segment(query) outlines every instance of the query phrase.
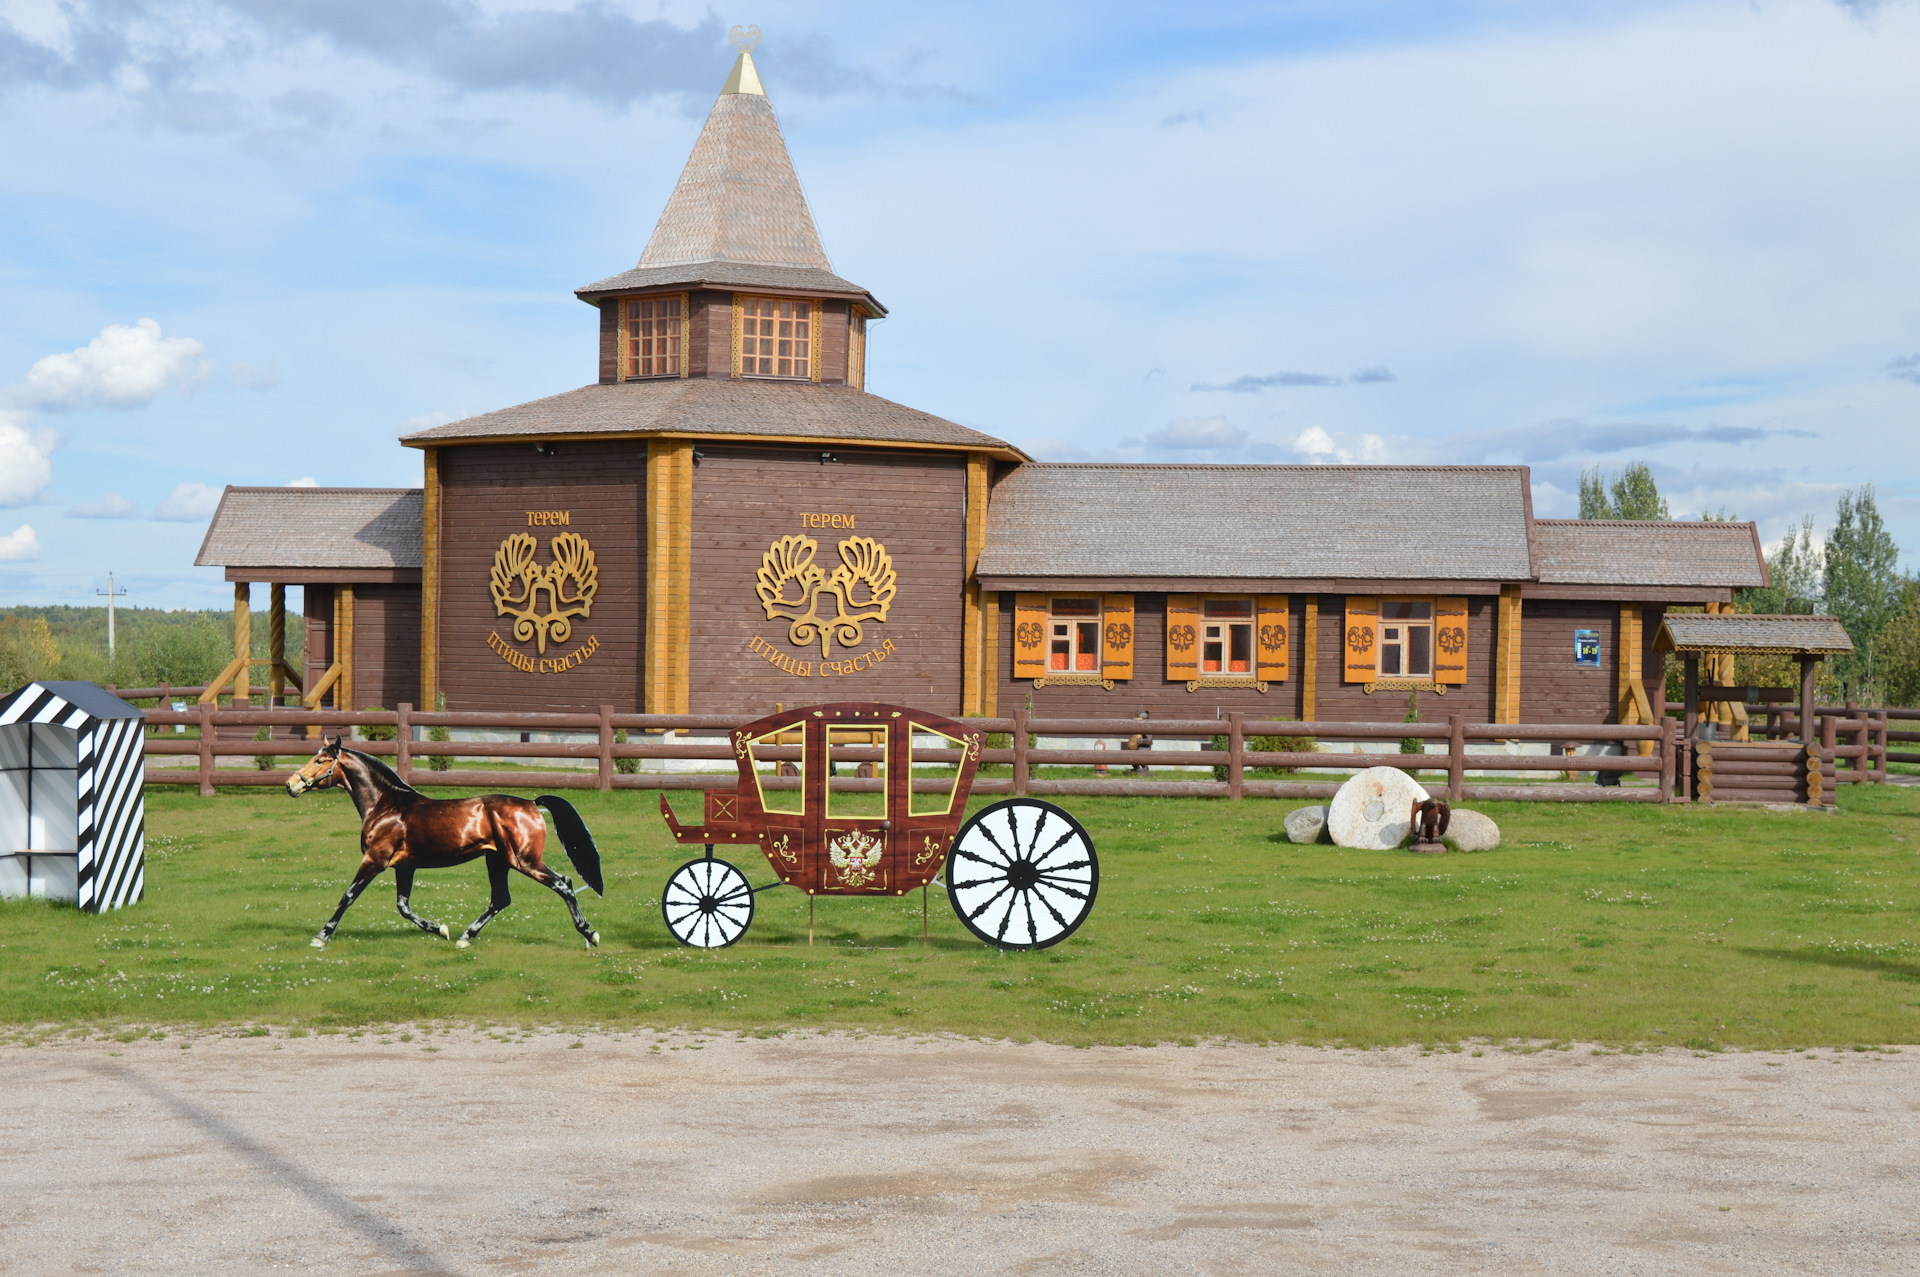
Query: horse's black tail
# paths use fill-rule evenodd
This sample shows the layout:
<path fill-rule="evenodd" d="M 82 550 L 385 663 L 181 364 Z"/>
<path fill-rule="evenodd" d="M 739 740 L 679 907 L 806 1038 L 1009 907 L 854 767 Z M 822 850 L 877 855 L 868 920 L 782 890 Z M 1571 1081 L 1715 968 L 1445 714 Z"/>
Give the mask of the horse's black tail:
<path fill-rule="evenodd" d="M 540 795 L 533 801 L 551 814 L 555 828 L 569 860 L 586 884 L 598 894 L 605 896 L 599 853 L 589 830 L 574 807 L 564 799 L 551 795 Z"/>

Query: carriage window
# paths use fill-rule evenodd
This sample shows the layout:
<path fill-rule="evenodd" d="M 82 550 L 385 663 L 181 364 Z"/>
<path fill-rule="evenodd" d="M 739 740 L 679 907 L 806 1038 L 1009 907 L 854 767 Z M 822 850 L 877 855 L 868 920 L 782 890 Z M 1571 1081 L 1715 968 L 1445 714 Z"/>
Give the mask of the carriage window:
<path fill-rule="evenodd" d="M 931 751 L 964 751 L 967 743 L 921 724 L 913 723 L 909 726 L 912 742 L 910 760 L 913 786 L 909 801 L 909 815 L 945 815 L 952 811 L 961 771 L 960 759 L 951 762 L 925 757 Z"/>
<path fill-rule="evenodd" d="M 886 818 L 887 731 L 885 727 L 859 728 L 828 725 L 827 730 L 828 783 L 826 814 L 828 818 L 865 817 Z"/>
<path fill-rule="evenodd" d="M 748 742 L 749 759 L 752 763 L 763 812 L 797 815 L 804 813 L 805 734 L 803 727 L 797 726 L 774 731 Z"/>

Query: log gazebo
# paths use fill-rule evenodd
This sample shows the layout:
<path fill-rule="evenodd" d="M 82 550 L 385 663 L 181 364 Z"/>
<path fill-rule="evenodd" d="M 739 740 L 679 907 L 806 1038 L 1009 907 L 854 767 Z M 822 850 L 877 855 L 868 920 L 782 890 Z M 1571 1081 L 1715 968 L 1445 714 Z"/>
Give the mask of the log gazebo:
<path fill-rule="evenodd" d="M 1698 801 L 1788 803 L 1817 807 L 1832 807 L 1832 771 L 1823 753 L 1815 704 L 1816 665 L 1825 657 L 1853 652 L 1854 646 L 1839 619 L 1830 616 L 1667 613 L 1654 640 L 1655 651 L 1680 655 L 1684 659 L 1683 732 L 1685 796 Z M 1730 701 L 1738 693 L 1742 699 L 1754 699 L 1734 688 L 1700 688 L 1701 657 L 1728 658 L 1742 653 L 1796 656 L 1800 673 L 1799 741 L 1718 741 L 1710 722 L 1702 732 L 1701 700 Z"/>

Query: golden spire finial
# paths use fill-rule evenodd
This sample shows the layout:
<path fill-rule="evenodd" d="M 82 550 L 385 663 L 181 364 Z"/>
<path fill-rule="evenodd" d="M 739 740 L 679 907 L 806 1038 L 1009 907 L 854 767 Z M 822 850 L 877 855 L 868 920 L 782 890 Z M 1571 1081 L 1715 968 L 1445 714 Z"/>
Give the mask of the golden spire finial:
<path fill-rule="evenodd" d="M 751 51 L 761 41 L 761 32 L 757 25 L 744 27 L 734 26 L 729 35 L 730 42 L 740 52 L 736 62 L 721 91 L 722 96 L 733 94 L 765 95 L 751 56 Z"/>

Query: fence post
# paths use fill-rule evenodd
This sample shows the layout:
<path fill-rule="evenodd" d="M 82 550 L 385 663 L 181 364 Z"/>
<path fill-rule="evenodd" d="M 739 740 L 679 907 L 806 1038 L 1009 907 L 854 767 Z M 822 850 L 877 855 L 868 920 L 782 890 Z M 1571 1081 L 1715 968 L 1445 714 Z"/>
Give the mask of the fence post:
<path fill-rule="evenodd" d="M 1013 717 L 1013 794 L 1026 795 L 1029 777 L 1027 757 L 1027 711 L 1023 708 L 1015 711 Z"/>
<path fill-rule="evenodd" d="M 599 708 L 599 734 L 598 789 L 604 792 L 611 790 L 615 771 L 613 752 L 615 734 L 613 724 L 614 706 L 602 704 Z"/>
<path fill-rule="evenodd" d="M 163 710 L 171 710 L 170 685 L 163 680 L 159 686 L 160 696 L 156 707 Z M 162 729 L 156 726 L 153 730 L 156 736 L 162 733 Z"/>
<path fill-rule="evenodd" d="M 1888 747 L 1889 715 L 1884 709 L 1873 715 L 1874 727 L 1871 741 L 1875 756 L 1874 783 L 1888 783 L 1888 762 L 1887 757 Z"/>
<path fill-rule="evenodd" d="M 1676 757 L 1676 742 L 1675 721 L 1669 714 L 1660 720 L 1661 735 L 1659 745 L 1661 760 L 1659 781 L 1661 802 L 1671 804 L 1675 799 Z"/>
<path fill-rule="evenodd" d="M 1820 717 L 1820 727 L 1819 756 L 1821 765 L 1823 793 L 1825 789 L 1826 779 L 1824 775 L 1825 764 L 1836 759 L 1834 753 L 1837 743 L 1838 719 L 1831 715 Z M 1836 760 L 1835 769 L 1833 800 L 1837 800 L 1839 767 Z"/>
<path fill-rule="evenodd" d="M 1861 751 L 1853 761 L 1851 770 L 1860 774 L 1871 773 L 1872 765 L 1870 743 L 1869 716 L 1866 711 L 1860 709 L 1855 716 L 1859 726 L 1852 733 L 1854 745 Z M 1864 774 L 1862 780 L 1867 778 Z"/>
<path fill-rule="evenodd" d="M 1464 800 L 1465 740 L 1465 716 L 1462 712 L 1449 715 L 1448 795 L 1450 804 L 1457 805 Z"/>
<path fill-rule="evenodd" d="M 1228 797 L 1239 801 L 1244 795 L 1244 713 L 1236 711 L 1229 716 Z"/>
<path fill-rule="evenodd" d="M 211 703 L 203 703 L 198 706 L 200 722 L 199 728 L 200 732 L 198 757 L 199 763 L 198 775 L 200 795 L 205 798 L 214 796 L 214 774 L 216 729 L 214 723 L 215 706 Z"/>
<path fill-rule="evenodd" d="M 401 702 L 396 711 L 396 772 L 404 783 L 412 784 L 411 746 L 413 739 L 410 717 L 412 709 L 411 703 Z"/>

